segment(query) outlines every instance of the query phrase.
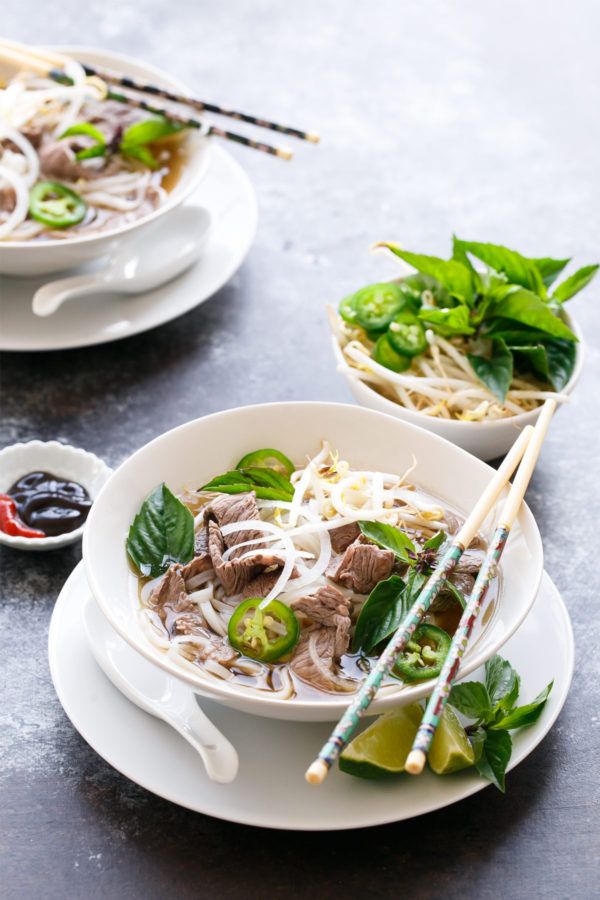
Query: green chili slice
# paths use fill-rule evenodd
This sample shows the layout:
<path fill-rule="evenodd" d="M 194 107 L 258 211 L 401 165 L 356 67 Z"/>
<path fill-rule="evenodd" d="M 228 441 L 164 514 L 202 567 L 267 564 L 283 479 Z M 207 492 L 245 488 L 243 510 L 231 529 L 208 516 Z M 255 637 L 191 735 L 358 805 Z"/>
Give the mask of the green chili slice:
<path fill-rule="evenodd" d="M 397 313 L 405 307 L 407 301 L 404 293 L 400 285 L 392 283 L 378 283 L 363 288 L 354 294 L 353 303 L 356 323 L 360 325 L 368 331 L 381 332 L 387 327 Z"/>
<path fill-rule="evenodd" d="M 344 320 L 350 324 L 356 324 L 356 311 L 354 301 L 356 294 L 351 294 L 344 298 L 340 303 L 338 309 L 339 314 Z"/>
<path fill-rule="evenodd" d="M 255 467 L 264 468 L 270 468 L 289 478 L 295 470 L 295 466 L 288 457 L 280 451 L 270 448 L 253 451 L 243 456 L 236 466 L 237 470 Z"/>
<path fill-rule="evenodd" d="M 285 604 L 277 600 L 272 600 L 263 609 L 259 608 L 262 602 L 261 598 L 250 598 L 239 605 L 230 620 L 228 627 L 228 637 L 232 646 L 244 655 L 261 662 L 275 662 L 288 653 L 297 643 L 300 631 L 298 621 L 293 611 Z"/>
<path fill-rule="evenodd" d="M 45 181 L 37 184 L 30 190 L 30 213 L 33 218 L 52 228 L 67 228 L 82 221 L 86 213 L 87 205 L 81 196 L 58 182 Z"/>
<path fill-rule="evenodd" d="M 411 358 L 426 352 L 428 345 L 425 330 L 420 320 L 410 310 L 403 310 L 394 317 L 389 326 L 387 334 L 390 343 L 395 351 L 399 354 Z"/>
<path fill-rule="evenodd" d="M 372 358 L 378 363 L 395 372 L 402 372 L 409 368 L 411 364 L 411 360 L 405 355 L 398 354 L 390 343 L 387 332 L 379 337 L 372 352 Z"/>
<path fill-rule="evenodd" d="M 419 626 L 394 665 L 391 673 L 406 683 L 411 683 L 426 680 L 438 676 L 451 645 L 451 638 L 444 630 L 434 625 L 425 624 Z"/>

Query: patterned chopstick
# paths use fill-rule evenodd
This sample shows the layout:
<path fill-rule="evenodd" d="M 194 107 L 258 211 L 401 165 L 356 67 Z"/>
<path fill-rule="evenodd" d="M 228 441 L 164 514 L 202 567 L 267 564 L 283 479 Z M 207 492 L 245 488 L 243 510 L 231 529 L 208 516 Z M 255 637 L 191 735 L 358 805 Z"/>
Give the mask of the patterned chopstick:
<path fill-rule="evenodd" d="M 231 118 L 314 143 L 319 143 L 320 137 L 316 133 L 303 131 L 294 127 L 282 125 L 256 116 L 229 109 L 225 107 L 179 94 L 151 84 L 138 82 L 127 76 L 122 76 L 101 70 L 84 63 L 81 63 L 87 75 L 94 75 L 109 84 L 117 84 L 123 87 L 158 97 L 194 108 L 199 111 L 205 111 Z"/>
<path fill-rule="evenodd" d="M 271 145 L 171 111 L 161 107 L 156 107 L 142 98 L 133 97 L 109 90 L 107 94 L 107 98 L 165 117 L 184 126 L 201 130 L 206 135 L 214 135 L 269 154 L 285 160 L 291 160 L 293 155 L 289 149 Z M 27 67 L 38 74 L 47 76 L 58 83 L 71 84 L 73 80 L 64 72 L 64 66 L 68 61 L 67 57 L 53 52 L 25 46 L 16 42 L 0 39 L 0 57 L 12 64 Z M 233 117 L 284 133 L 302 137 L 313 142 L 318 141 L 318 136 L 270 123 L 237 113 L 231 113 Z M 154 88 L 150 93 L 180 102 L 187 102 L 187 98 Z M 104 80 L 109 80 L 105 75 L 82 63 L 83 68 L 88 76 L 92 74 Z M 130 79 L 122 79 L 112 76 L 112 81 L 131 88 L 135 85 Z M 209 109 L 209 105 L 194 101 L 197 108 Z"/>
<path fill-rule="evenodd" d="M 551 419 L 556 407 L 556 402 L 550 399 L 545 403 L 502 511 L 485 559 L 452 640 L 450 648 L 431 695 L 404 768 L 411 774 L 420 774 L 458 671 L 461 660 L 466 650 L 469 638 L 482 606 L 489 587 L 496 573 L 498 562 L 502 554 L 532 473 Z"/>
<path fill-rule="evenodd" d="M 375 696 L 383 678 L 393 666 L 398 656 L 403 650 L 465 550 L 469 545 L 518 464 L 529 442 L 533 429 L 529 426 L 524 429 L 492 478 L 465 522 L 389 643 L 317 757 L 309 767 L 305 775 L 307 781 L 312 784 L 320 784 L 341 752 Z"/>

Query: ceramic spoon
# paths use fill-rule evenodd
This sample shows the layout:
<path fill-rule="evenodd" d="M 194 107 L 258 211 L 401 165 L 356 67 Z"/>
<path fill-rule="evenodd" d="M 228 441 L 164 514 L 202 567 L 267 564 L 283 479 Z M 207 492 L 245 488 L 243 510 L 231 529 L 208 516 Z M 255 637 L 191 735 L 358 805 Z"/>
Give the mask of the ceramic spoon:
<path fill-rule="evenodd" d="M 236 777 L 239 763 L 238 755 L 234 747 L 201 710 L 192 691 L 176 679 L 166 674 L 128 646 L 117 634 L 106 620 L 91 596 L 85 604 L 83 613 L 84 624 L 89 644 L 96 661 L 117 689 L 138 707 L 167 723 L 186 739 L 202 758 L 209 778 L 217 783 L 229 783 Z"/>
<path fill-rule="evenodd" d="M 145 231 L 135 242 L 127 241 L 115 250 L 104 270 L 49 282 L 36 291 L 32 304 L 33 312 L 40 317 L 50 316 L 67 300 L 93 294 L 111 292 L 130 293 L 134 294 L 148 291 L 174 278 L 192 265 L 197 259 L 207 239 L 211 220 L 208 211 L 200 207 L 188 206 L 177 209 L 169 215 L 161 229 L 158 239 L 149 240 Z"/>

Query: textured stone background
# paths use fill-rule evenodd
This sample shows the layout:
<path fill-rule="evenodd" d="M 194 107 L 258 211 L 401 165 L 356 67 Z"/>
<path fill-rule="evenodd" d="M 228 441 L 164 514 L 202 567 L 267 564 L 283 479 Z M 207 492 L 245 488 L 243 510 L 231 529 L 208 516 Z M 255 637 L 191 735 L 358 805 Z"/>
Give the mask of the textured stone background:
<path fill-rule="evenodd" d="M 321 147 L 298 146 L 292 165 L 233 147 L 257 188 L 261 212 L 257 241 L 241 271 L 212 301 L 158 330 L 107 346 L 61 353 L 3 354 L 1 442 L 53 437 L 88 448 L 115 466 L 148 439 L 188 419 L 229 406 L 277 399 L 352 399 L 332 363 L 323 305 L 367 281 L 382 279 L 396 270 L 391 262 L 366 253 L 371 241 L 388 237 L 417 250 L 446 254 L 451 234 L 512 244 L 530 255 L 573 255 L 581 265 L 600 258 L 597 152 L 600 143 L 597 33 L 600 15 L 594 0 L 486 3 L 380 0 L 368 4 L 315 0 L 293 5 L 272 0 L 168 3 L 157 0 L 88 5 L 22 0 L 1 10 L 2 32 L 17 39 L 98 45 L 145 58 L 183 78 L 204 97 L 322 131 Z M 114 772 L 75 733 L 54 695 L 46 660 L 47 627 L 56 595 L 80 555 L 80 546 L 35 557 L 2 549 L 0 768 L 0 857 L 2 882 L 10 897 L 147 897 L 348 896 L 393 897 L 400 891 L 414 896 L 567 897 L 590 895 L 598 877 L 599 642 L 596 510 L 598 506 L 598 282 L 570 305 L 586 336 L 586 371 L 571 404 L 559 412 L 527 496 L 543 535 L 547 566 L 572 614 L 578 648 L 575 679 L 568 702 L 549 738 L 510 776 L 506 798 L 490 789 L 453 807 L 420 819 L 367 831 L 324 836 L 267 833 L 206 818 L 159 800 Z"/>

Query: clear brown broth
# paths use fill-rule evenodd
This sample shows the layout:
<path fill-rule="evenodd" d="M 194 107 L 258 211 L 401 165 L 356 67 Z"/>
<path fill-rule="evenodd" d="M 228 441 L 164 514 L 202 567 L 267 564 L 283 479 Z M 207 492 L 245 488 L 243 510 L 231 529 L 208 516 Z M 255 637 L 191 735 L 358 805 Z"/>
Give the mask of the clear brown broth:
<path fill-rule="evenodd" d="M 360 653 L 345 653 L 338 666 L 338 675 L 358 681 L 356 690 L 368 672 L 378 659 L 377 655 L 367 656 Z M 353 692 L 336 691 L 330 692 L 314 687 L 301 679 L 290 669 L 288 670 L 294 685 L 294 692 L 291 698 L 306 702 L 322 701 L 327 698 L 333 700 L 345 695 L 351 697 Z M 457 602 L 453 600 L 445 608 L 427 614 L 423 621 L 443 629 L 452 637 L 458 626 L 463 610 Z M 485 629 L 492 620 L 497 604 L 500 577 L 496 577 L 488 589 L 486 606 L 481 619 L 482 625 Z M 419 488 L 416 492 L 426 501 L 442 506 L 446 513 L 456 518 L 460 526 L 464 520 L 463 515 L 453 507 Z M 290 660 L 285 658 L 280 663 L 264 664 L 269 669 L 265 691 L 277 689 L 279 680 L 276 672 Z M 183 500 L 194 516 L 210 501 L 210 497 L 204 496 L 192 497 L 188 495 Z M 147 608 L 142 597 L 142 588 L 151 579 L 143 577 L 131 566 L 138 583 L 138 595 L 141 606 Z M 235 674 L 240 684 L 253 685 L 254 678 L 240 671 Z M 402 685 L 400 681 L 388 675 L 382 683 Z M 156 613 L 152 619 L 162 628 L 161 620 Z M 417 533 L 407 527 L 406 532 L 414 539 Z M 446 532 L 450 539 L 456 535 L 457 529 Z M 353 615 L 354 625 L 358 614 Z"/>

